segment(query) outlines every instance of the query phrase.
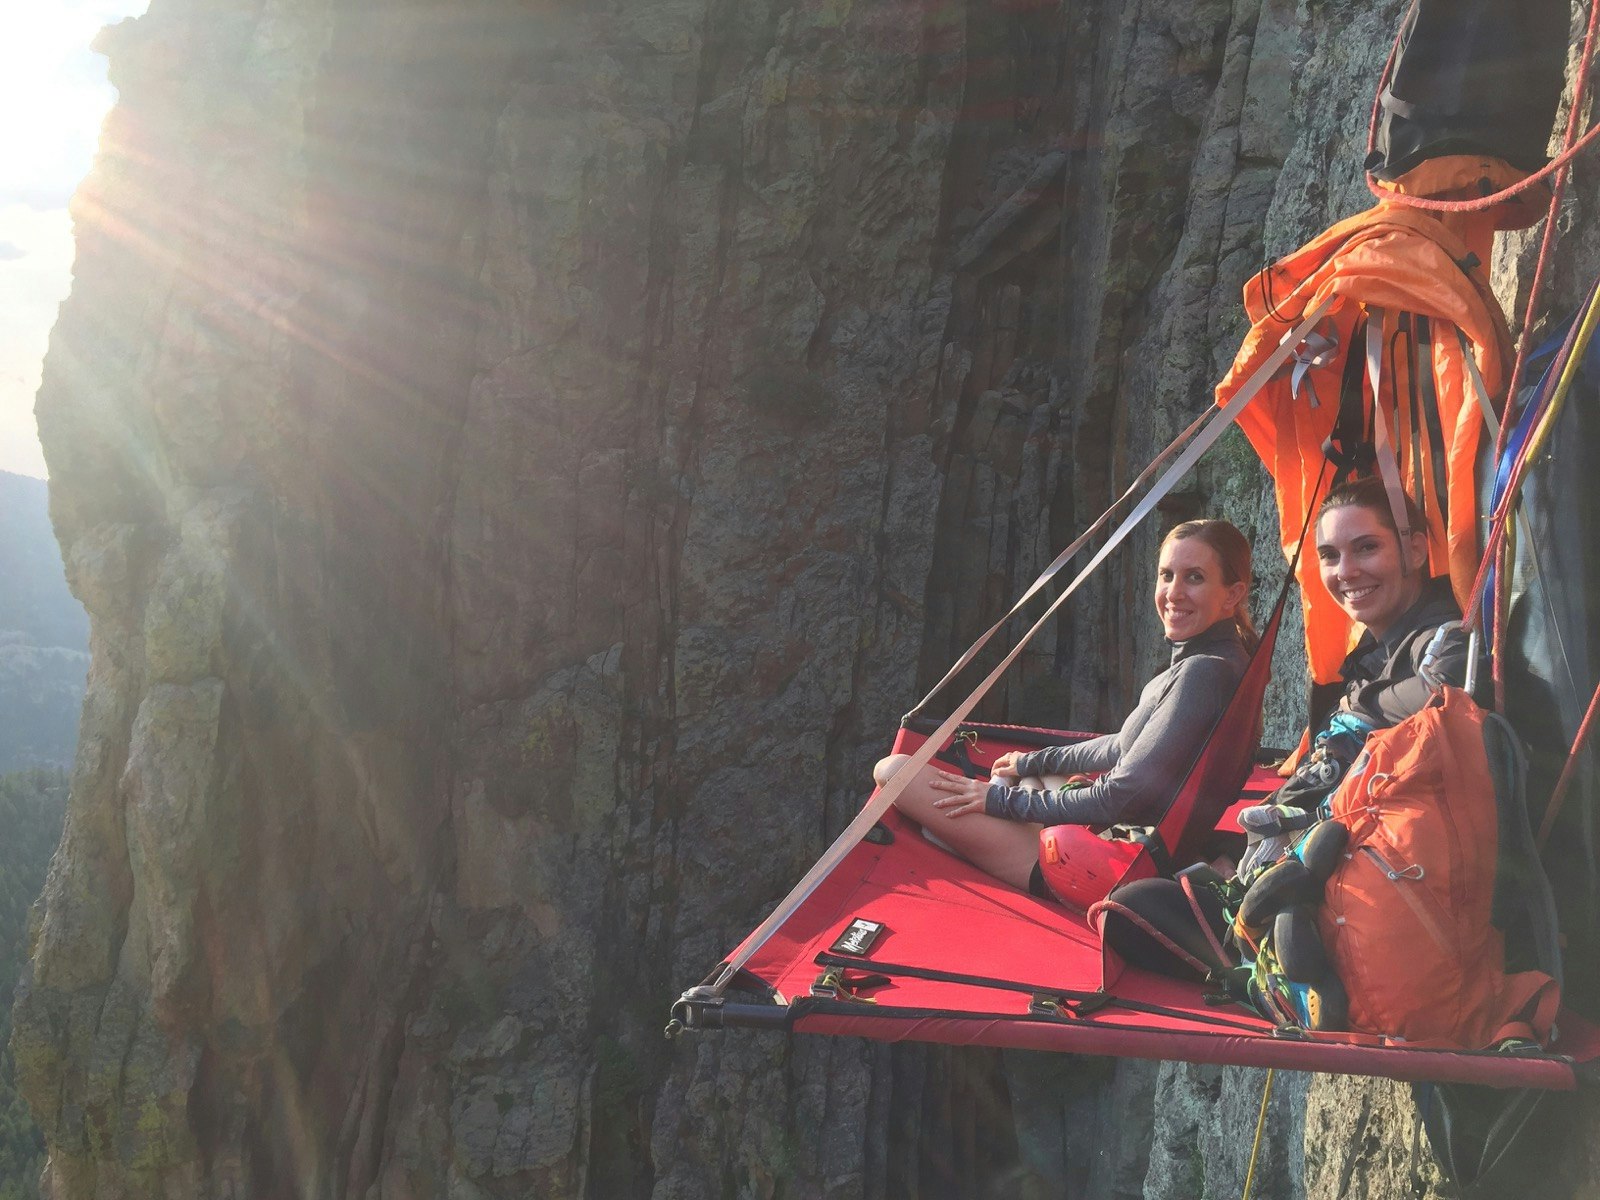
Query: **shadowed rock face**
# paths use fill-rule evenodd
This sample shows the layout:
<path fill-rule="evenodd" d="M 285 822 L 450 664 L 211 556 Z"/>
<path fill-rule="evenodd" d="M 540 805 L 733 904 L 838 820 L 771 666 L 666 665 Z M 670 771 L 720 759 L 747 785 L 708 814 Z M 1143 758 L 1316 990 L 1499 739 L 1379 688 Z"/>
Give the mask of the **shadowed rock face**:
<path fill-rule="evenodd" d="M 16 1020 L 17 1061 L 50 1145 L 55 1197 L 864 1197 L 1197 1194 L 1240 1184 L 1260 1075 L 736 1034 L 669 1046 L 659 1038 L 668 1003 L 740 939 L 849 818 L 900 711 L 1200 407 L 1242 332 L 1238 287 L 1264 261 L 1365 202 L 1357 171 L 1372 83 L 1402 5 L 1222 3 L 640 0 L 604 5 L 160 1 L 104 37 L 121 97 L 97 171 L 76 200 L 80 256 L 38 406 L 70 581 L 94 619 L 94 657 L 67 830 L 48 883 Z M 1160 651 L 1148 603 L 1151 527 L 987 702 L 989 714 L 1089 728 L 1116 722 Z M 1278 1091 L 1282 1122 L 1260 1194 L 1334 1196 L 1391 1161 L 1410 1129 L 1366 1117 L 1350 1151 L 1302 1150 L 1325 1086 L 1336 1109 L 1365 1086 L 1298 1082 Z M 1184 502 L 1270 531 L 1264 480 L 1241 443 L 1226 443 Z M 1287 736 L 1300 691 L 1287 662 L 1269 730 Z"/>

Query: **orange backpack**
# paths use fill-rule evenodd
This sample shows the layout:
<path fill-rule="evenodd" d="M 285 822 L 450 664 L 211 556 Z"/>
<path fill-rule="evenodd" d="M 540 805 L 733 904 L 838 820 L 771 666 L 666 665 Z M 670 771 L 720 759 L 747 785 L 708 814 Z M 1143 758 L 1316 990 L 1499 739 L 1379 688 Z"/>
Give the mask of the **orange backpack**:
<path fill-rule="evenodd" d="M 1502 849 L 1526 862 L 1531 842 L 1521 791 L 1521 753 L 1501 718 L 1483 712 L 1464 691 L 1448 688 L 1421 711 L 1394 727 L 1375 732 L 1332 798 L 1332 816 L 1351 831 L 1345 857 L 1326 885 L 1318 924 L 1326 949 L 1349 995 L 1350 1027 L 1428 1045 L 1479 1050 L 1512 1036 L 1548 1041 L 1559 1000 L 1557 981 L 1543 971 L 1505 972 L 1503 929 L 1508 897 L 1530 877 L 1527 868 L 1501 873 Z M 1557 971 L 1553 925 L 1535 914 L 1530 924 L 1539 961 Z M 1529 905 L 1549 912 L 1549 889 L 1534 857 Z"/>

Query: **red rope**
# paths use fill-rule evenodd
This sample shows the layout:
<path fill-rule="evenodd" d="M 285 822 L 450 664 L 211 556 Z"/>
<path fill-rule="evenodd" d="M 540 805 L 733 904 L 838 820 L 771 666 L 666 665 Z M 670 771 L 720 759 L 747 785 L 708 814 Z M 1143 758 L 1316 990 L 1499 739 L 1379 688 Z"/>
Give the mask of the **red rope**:
<path fill-rule="evenodd" d="M 1495 588 L 1490 663 L 1494 710 L 1503 715 L 1506 711 L 1504 648 L 1509 618 L 1510 590 L 1509 585 L 1515 566 L 1513 540 L 1507 535 L 1501 538 L 1498 568 L 1495 575 Z M 1504 528 L 1511 529 L 1509 520 Z"/>
<path fill-rule="evenodd" d="M 1575 80 L 1572 105 L 1569 111 L 1563 151 L 1545 169 L 1523 182 L 1530 183 L 1539 177 L 1552 173 L 1556 175 L 1535 271 L 1524 316 L 1517 353 L 1508 385 L 1506 409 L 1510 408 L 1520 386 L 1532 337 L 1532 330 L 1557 223 L 1557 218 L 1569 176 L 1566 166 L 1581 148 L 1589 143 L 1600 130 L 1598 125 L 1580 140 L 1575 140 L 1579 114 L 1585 101 L 1600 8 L 1600 0 L 1591 0 L 1589 16 Z M 1507 444 L 1509 422 L 1503 421 L 1496 447 L 1496 462 Z"/>
<path fill-rule="evenodd" d="M 1178 880 L 1192 911 L 1198 926 L 1206 937 L 1220 966 L 1226 970 L 1230 963 L 1227 953 L 1212 929 L 1208 920 L 1198 900 L 1191 877 L 1184 875 L 1179 875 Z"/>
<path fill-rule="evenodd" d="M 1573 744 L 1545 811 L 1537 836 L 1537 846 L 1542 851 L 1552 830 L 1580 756 L 1592 726 L 1597 710 L 1600 706 L 1600 687 L 1598 685 L 1574 739 Z"/>
<path fill-rule="evenodd" d="M 1108 898 L 1097 902 L 1087 911 L 1086 918 L 1099 930 L 1103 943 L 1105 938 L 1105 921 L 1107 913 L 1115 913 L 1121 916 L 1165 948 L 1176 957 L 1203 975 L 1210 973 L 1211 967 L 1182 947 L 1140 914 L 1118 901 Z M 1224 957 L 1221 964 L 1224 970 L 1230 965 Z"/>
<path fill-rule="evenodd" d="M 1492 564 L 1499 561 L 1492 616 L 1493 652 L 1491 664 L 1496 710 L 1504 712 L 1503 643 L 1502 634 L 1508 622 L 1511 577 L 1514 564 L 1510 554 L 1507 533 L 1518 495 L 1533 465 L 1531 456 L 1548 408 L 1554 401 L 1561 377 L 1574 353 L 1583 321 L 1581 317 L 1573 320 L 1560 349 L 1547 369 L 1545 386 L 1533 400 L 1527 435 L 1508 475 L 1506 488 L 1490 519 L 1490 530 L 1479 569 L 1469 593 L 1463 625 L 1469 631 L 1477 626 Z M 1494 461 L 1500 461 L 1514 416 L 1510 403 L 1506 405 Z M 1594 302 L 1594 288 L 1589 289 L 1586 307 Z"/>
<path fill-rule="evenodd" d="M 1514 184 L 1484 197 L 1462 200 L 1444 200 L 1409 195 L 1380 187 L 1369 173 L 1368 186 L 1373 195 L 1379 199 L 1429 212 L 1462 213 L 1481 212 L 1527 192 L 1545 181 L 1553 174 L 1564 169 L 1578 156 L 1600 139 L 1600 125 L 1597 125 L 1539 170 Z"/>
<path fill-rule="evenodd" d="M 1506 189 L 1475 200 L 1449 201 L 1424 199 L 1379 189 L 1369 172 L 1368 186 L 1378 198 L 1426 211 L 1445 212 L 1480 212 L 1523 192 L 1552 176 L 1556 177 L 1523 320 L 1521 335 L 1506 391 L 1504 415 L 1496 442 L 1494 462 L 1502 458 L 1509 438 L 1513 405 L 1526 368 L 1532 328 L 1545 282 L 1559 211 L 1564 197 L 1571 161 L 1600 136 L 1600 124 L 1581 137 L 1577 137 L 1577 122 L 1586 97 L 1597 29 L 1600 25 L 1600 0 L 1590 0 L 1589 13 L 1561 153 L 1539 171 Z M 1480 619 L 1482 593 L 1487 584 L 1489 569 L 1505 545 L 1505 529 L 1527 464 L 1519 459 L 1498 512 L 1493 515 L 1480 567 L 1471 589 L 1465 623 L 1470 630 Z M 1497 576 L 1494 619 L 1494 649 L 1491 664 L 1497 710 L 1504 710 L 1503 663 L 1499 635 L 1507 584 L 1504 569 Z M 1373 147 L 1381 97 L 1400 44 L 1398 35 L 1384 70 L 1369 126 L 1368 151 Z"/>
<path fill-rule="evenodd" d="M 1570 175 L 1567 165 L 1579 150 L 1600 129 L 1598 125 L 1581 139 L 1576 138 L 1578 117 L 1585 100 L 1600 7 L 1600 0 L 1590 0 L 1589 13 L 1564 140 L 1564 150 L 1541 174 L 1554 172 L 1555 179 L 1535 270 L 1522 323 L 1521 334 L 1507 390 L 1504 411 L 1508 419 L 1524 374 L 1535 322 L 1557 224 L 1557 219 Z M 1504 660 L 1502 635 L 1505 611 L 1509 603 L 1510 572 L 1502 562 L 1502 569 L 1496 576 L 1494 607 L 1495 624 L 1490 663 L 1496 712 L 1505 712 Z M 1500 543 L 1505 545 L 1504 528 L 1514 507 L 1513 498 L 1520 487 L 1527 464 L 1518 462 L 1500 520 L 1502 528 Z M 1509 438 L 1510 419 L 1502 420 L 1494 461 L 1498 462 Z"/>

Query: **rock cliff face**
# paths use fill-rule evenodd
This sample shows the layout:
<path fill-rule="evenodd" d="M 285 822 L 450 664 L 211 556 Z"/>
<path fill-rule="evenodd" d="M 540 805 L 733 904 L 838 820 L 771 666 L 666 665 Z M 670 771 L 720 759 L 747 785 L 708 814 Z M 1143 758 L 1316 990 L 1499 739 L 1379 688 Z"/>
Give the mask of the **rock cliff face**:
<path fill-rule="evenodd" d="M 48 360 L 39 411 L 70 580 L 93 617 L 93 663 L 67 828 L 47 886 L 15 1026 L 18 1068 L 51 1144 L 50 1194 L 62 1197 L 850 1197 L 1226 1195 L 1241 1184 L 1259 1074 L 733 1034 L 674 1046 L 659 1037 L 666 1004 L 742 937 L 850 816 L 900 711 L 1206 399 L 1242 330 L 1238 288 L 1266 260 L 1367 201 L 1357 170 L 1374 80 L 1402 7 L 1399 0 L 1085 0 L 616 0 L 612 3 L 154 0 L 149 14 L 103 35 L 121 97 L 97 170 L 78 197 L 79 266 Z M 990 703 L 990 713 L 1094 727 L 1118 719 L 1158 651 L 1145 610 L 1153 529 L 1099 580 Z M 1260 1195 L 1385 1196 L 1405 1180 L 1410 1110 L 1389 1086 L 1280 1080 Z M 1267 528 L 1266 483 L 1240 441 L 1214 458 L 1185 502 Z M 1271 729 L 1286 736 L 1299 690 L 1289 655 Z M 1514 244 L 1500 266 L 1507 300 L 1519 274 Z"/>

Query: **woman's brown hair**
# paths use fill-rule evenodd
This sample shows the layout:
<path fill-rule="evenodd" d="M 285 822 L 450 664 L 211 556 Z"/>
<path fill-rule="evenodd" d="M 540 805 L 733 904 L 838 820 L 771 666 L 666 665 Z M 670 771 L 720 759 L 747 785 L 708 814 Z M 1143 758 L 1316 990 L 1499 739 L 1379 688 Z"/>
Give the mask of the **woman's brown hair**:
<path fill-rule="evenodd" d="M 1376 514 L 1381 524 L 1399 536 L 1388 492 L 1381 478 L 1375 474 L 1355 478 L 1333 488 L 1318 507 L 1317 520 L 1333 509 L 1353 506 L 1367 508 Z M 1427 535 L 1428 527 L 1422 514 L 1411 496 L 1402 489 L 1401 493 L 1407 521 L 1412 533 Z"/>
<path fill-rule="evenodd" d="M 1252 550 L 1249 542 L 1240 530 L 1230 522 L 1220 519 L 1198 519 L 1184 522 L 1174 527 L 1163 540 L 1162 545 L 1175 540 L 1198 538 L 1215 551 L 1222 566 L 1224 584 L 1230 586 L 1241 581 L 1248 587 L 1252 580 Z M 1259 642 L 1259 636 L 1250 613 L 1247 599 L 1241 601 L 1234 614 L 1235 626 L 1246 649 L 1253 652 Z"/>

